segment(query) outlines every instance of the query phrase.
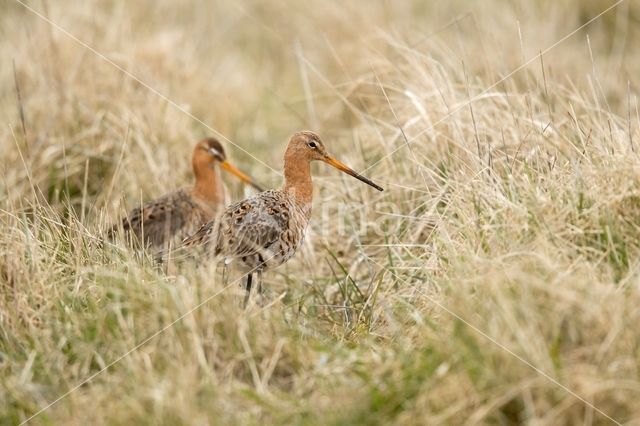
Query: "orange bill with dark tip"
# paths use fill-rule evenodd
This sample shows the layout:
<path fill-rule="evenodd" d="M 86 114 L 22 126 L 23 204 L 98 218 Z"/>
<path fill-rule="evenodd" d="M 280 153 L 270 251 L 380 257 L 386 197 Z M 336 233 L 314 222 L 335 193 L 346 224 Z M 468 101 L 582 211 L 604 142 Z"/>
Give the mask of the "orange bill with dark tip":
<path fill-rule="evenodd" d="M 348 174 L 365 183 L 373 187 L 379 191 L 383 191 L 383 188 L 373 182 L 372 181 L 356 172 L 352 169 L 333 157 L 326 157 L 323 161 L 327 163 L 341 171 Z"/>
<path fill-rule="evenodd" d="M 265 190 L 257 184 L 256 184 L 254 180 L 246 174 L 231 164 L 227 161 L 223 161 L 219 163 L 222 168 L 236 176 L 243 181 L 243 182 L 252 186 L 259 191 L 262 192 Z"/>

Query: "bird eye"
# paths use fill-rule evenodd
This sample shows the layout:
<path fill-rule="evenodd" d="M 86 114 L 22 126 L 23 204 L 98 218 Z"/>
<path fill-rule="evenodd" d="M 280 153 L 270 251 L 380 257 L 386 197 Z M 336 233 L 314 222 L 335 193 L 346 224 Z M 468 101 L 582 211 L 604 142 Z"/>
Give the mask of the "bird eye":
<path fill-rule="evenodd" d="M 314 150 L 317 146 L 315 142 L 309 142 L 308 145 L 310 148 L 314 148 Z"/>
<path fill-rule="evenodd" d="M 214 158 L 219 159 L 223 158 L 222 154 L 217 150 L 213 148 L 209 148 L 208 151 Z"/>

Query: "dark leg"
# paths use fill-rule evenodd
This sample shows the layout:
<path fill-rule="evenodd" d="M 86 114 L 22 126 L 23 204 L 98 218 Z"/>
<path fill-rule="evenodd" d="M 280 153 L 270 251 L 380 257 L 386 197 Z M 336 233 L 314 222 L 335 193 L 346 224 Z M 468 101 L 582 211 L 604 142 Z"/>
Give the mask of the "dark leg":
<path fill-rule="evenodd" d="M 265 304 L 265 299 L 263 291 L 262 280 L 262 269 L 258 269 L 257 272 L 257 279 L 258 283 L 257 290 L 257 302 L 259 306 L 263 307 Z"/>
<path fill-rule="evenodd" d="M 227 265 L 226 261 L 223 260 L 223 267 L 222 276 L 223 284 L 226 288 L 227 285 L 228 279 L 228 274 Z"/>
<path fill-rule="evenodd" d="M 246 308 L 248 302 L 250 297 L 251 292 L 252 280 L 252 273 L 248 273 L 246 280 L 245 289 L 246 291 L 244 301 L 244 308 Z"/>
<path fill-rule="evenodd" d="M 258 292 L 261 296 L 262 294 L 262 272 L 264 267 L 266 267 L 263 257 L 261 253 L 260 254 L 259 252 L 258 257 L 260 263 L 257 269 L 258 287 Z"/>
<path fill-rule="evenodd" d="M 262 269 L 258 269 L 257 272 L 258 290 L 258 294 L 262 295 L 263 294 L 262 281 Z"/>

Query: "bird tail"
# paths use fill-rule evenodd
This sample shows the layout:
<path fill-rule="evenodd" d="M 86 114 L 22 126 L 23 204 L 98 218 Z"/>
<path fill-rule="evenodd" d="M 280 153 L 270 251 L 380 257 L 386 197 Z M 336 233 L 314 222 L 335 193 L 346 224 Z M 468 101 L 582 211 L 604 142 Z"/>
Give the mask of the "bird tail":
<path fill-rule="evenodd" d="M 106 229 L 104 233 L 107 239 L 112 241 L 122 232 L 125 234 L 129 234 L 132 229 L 132 224 L 129 218 L 127 217 L 119 220 Z"/>
<path fill-rule="evenodd" d="M 168 267 L 169 264 L 175 264 L 179 265 L 191 260 L 199 258 L 208 254 L 217 255 L 217 253 L 209 253 L 213 234 L 216 227 L 216 221 L 212 220 L 204 225 L 194 234 L 185 238 L 181 243 L 174 247 L 170 246 L 159 251 L 154 258 L 155 262 L 159 265 Z"/>

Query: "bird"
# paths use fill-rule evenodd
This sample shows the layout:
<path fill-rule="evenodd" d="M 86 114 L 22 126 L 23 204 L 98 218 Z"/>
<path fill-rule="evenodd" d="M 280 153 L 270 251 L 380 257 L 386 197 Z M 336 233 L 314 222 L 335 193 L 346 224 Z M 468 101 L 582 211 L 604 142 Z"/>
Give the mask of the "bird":
<path fill-rule="evenodd" d="M 226 265 L 236 260 L 240 262 L 240 268 L 245 271 L 245 291 L 244 306 L 246 306 L 251 293 L 253 274 L 257 273 L 257 282 L 258 292 L 262 293 L 262 272 L 273 269 L 285 263 L 293 257 L 303 240 L 311 215 L 313 187 L 310 166 L 311 161 L 322 161 L 383 192 L 383 188 L 358 173 L 329 154 L 326 149 L 319 135 L 310 131 L 303 131 L 292 134 L 284 155 L 284 182 L 280 189 L 261 192 L 227 207 L 217 218 L 206 223 L 194 234 L 183 241 L 174 252 L 189 256 L 195 251 L 200 250 L 207 254 L 223 258 Z"/>
<path fill-rule="evenodd" d="M 236 176 L 245 183 L 250 185 L 259 191 L 264 191 L 253 179 L 230 163 L 220 142 L 216 138 L 211 137 L 200 140 L 194 147 L 192 157 L 192 167 L 196 182 L 190 187 L 182 188 L 153 200 L 142 206 L 131 210 L 128 215 L 109 229 L 108 234 L 111 238 L 121 228 L 128 237 L 149 249 L 160 251 L 180 242 L 197 231 L 201 226 L 216 216 L 225 206 L 225 192 L 218 166 Z"/>

